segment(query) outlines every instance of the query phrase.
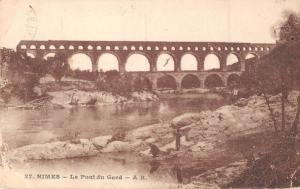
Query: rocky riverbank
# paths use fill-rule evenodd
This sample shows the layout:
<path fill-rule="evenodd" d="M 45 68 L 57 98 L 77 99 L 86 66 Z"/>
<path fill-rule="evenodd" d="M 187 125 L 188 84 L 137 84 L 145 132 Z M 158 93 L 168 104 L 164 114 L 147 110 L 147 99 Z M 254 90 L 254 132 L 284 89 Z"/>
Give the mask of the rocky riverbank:
<path fill-rule="evenodd" d="M 51 102 L 52 103 L 67 108 L 67 107 L 80 106 L 85 106 L 109 104 L 128 103 L 144 102 L 151 101 L 157 101 L 159 100 L 158 96 L 150 92 L 143 91 L 141 92 L 135 92 L 131 93 L 129 97 L 126 97 L 118 95 L 113 95 L 112 93 L 101 91 L 95 91 L 69 90 L 64 90 L 66 91 L 62 91 L 48 92 L 47 94 L 52 97 Z"/>
<path fill-rule="evenodd" d="M 95 83 L 90 81 L 82 80 L 77 80 L 70 78 L 63 78 L 61 83 L 57 83 L 43 78 L 40 82 L 41 83 L 39 87 L 41 92 L 46 91 L 46 94 L 52 97 L 51 103 L 60 105 L 64 107 L 69 107 L 73 105 L 83 106 L 88 105 L 116 104 L 119 103 L 130 103 L 152 101 L 158 101 L 159 99 L 157 95 L 150 91 L 146 91 L 132 92 L 125 97 L 120 95 L 109 92 L 103 91 L 99 91 L 95 90 L 96 88 Z"/>
<path fill-rule="evenodd" d="M 52 159 L 67 158 L 98 155 L 98 153 L 123 152 L 129 152 L 143 156 L 147 159 L 152 160 L 148 144 L 154 144 L 160 148 L 160 154 L 157 160 L 162 161 L 170 157 L 175 157 L 180 158 L 184 163 L 184 160 L 190 161 L 204 157 L 208 159 L 212 157 L 216 158 L 216 149 L 220 150 L 227 141 L 233 140 L 239 137 L 273 130 L 271 118 L 267 106 L 263 97 L 259 96 L 253 96 L 247 99 L 241 99 L 234 104 L 221 107 L 214 111 L 205 111 L 198 113 L 187 113 L 179 116 L 169 121 L 138 128 L 127 132 L 121 132 L 106 136 L 101 136 L 89 139 L 82 139 L 76 138 L 65 141 L 58 141 L 50 143 L 29 145 L 14 149 L 9 152 L 9 156 L 12 161 L 24 161 L 40 159 Z M 225 162 L 219 166 L 215 164 L 212 169 L 204 173 L 198 174 L 192 178 L 192 182 L 204 181 L 217 185 L 228 182 L 233 178 L 229 175 L 240 173 L 246 166 L 246 160 L 239 160 L 233 159 Z M 298 91 L 294 91 L 288 96 L 287 111 L 287 121 L 292 122 L 295 111 L 295 106 L 297 102 Z M 271 106 L 278 121 L 280 120 L 280 95 L 270 97 Z M 181 139 L 181 151 L 175 152 L 175 145 L 174 128 L 181 128 L 183 135 Z M 189 166 L 188 162 L 185 166 Z"/>
<path fill-rule="evenodd" d="M 96 90 L 95 83 L 91 82 L 92 81 L 68 79 L 63 79 L 60 83 L 52 81 L 40 81 L 39 85 L 35 86 L 33 89 L 33 93 L 34 99 L 29 101 L 24 100 L 24 95 L 16 90 L 16 86 L 9 84 L 1 88 L 0 95 L 0 107 L 12 107 L 26 109 L 38 109 L 42 107 L 49 108 L 67 108 L 77 106 L 94 106 L 106 104 L 117 104 L 132 103 L 154 101 L 159 101 L 158 95 L 150 91 L 140 91 L 132 92 L 124 96 L 123 96 L 109 92 Z"/>

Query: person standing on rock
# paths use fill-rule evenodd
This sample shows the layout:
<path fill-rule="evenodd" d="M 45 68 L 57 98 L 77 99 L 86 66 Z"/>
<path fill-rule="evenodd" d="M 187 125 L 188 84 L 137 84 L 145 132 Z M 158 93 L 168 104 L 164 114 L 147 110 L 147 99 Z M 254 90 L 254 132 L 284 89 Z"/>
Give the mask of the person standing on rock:
<path fill-rule="evenodd" d="M 158 157 L 158 156 L 160 152 L 160 149 L 154 144 L 150 143 L 148 144 L 150 148 L 150 153 L 151 153 L 153 157 Z"/>
<path fill-rule="evenodd" d="M 239 94 L 240 96 L 239 91 L 239 86 L 237 82 L 234 82 L 233 86 L 233 90 L 232 93 L 234 102 L 238 100 L 239 98 Z"/>
<path fill-rule="evenodd" d="M 179 151 L 180 150 L 181 136 L 182 136 L 181 132 L 179 128 L 176 128 L 175 133 L 175 138 L 176 150 Z"/>

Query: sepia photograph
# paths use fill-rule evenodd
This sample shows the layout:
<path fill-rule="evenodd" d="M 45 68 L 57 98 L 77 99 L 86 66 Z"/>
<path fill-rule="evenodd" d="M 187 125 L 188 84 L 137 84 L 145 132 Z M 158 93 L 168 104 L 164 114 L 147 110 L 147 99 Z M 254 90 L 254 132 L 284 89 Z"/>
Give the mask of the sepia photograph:
<path fill-rule="evenodd" d="M 300 108 L 300 0 L 0 0 L 0 188 L 33 189 L 169 189 L 278 188 L 300 188 L 300 133 Z"/>

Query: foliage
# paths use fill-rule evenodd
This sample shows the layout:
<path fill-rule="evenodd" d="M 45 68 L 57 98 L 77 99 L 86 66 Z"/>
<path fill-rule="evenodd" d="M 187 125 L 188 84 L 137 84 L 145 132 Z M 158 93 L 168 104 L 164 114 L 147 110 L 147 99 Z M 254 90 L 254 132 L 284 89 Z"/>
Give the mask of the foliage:
<path fill-rule="evenodd" d="M 70 67 L 67 61 L 67 57 L 66 55 L 62 53 L 58 53 L 53 57 L 49 57 L 47 60 L 47 61 L 51 66 L 50 65 L 51 74 L 55 79 L 58 82 L 60 82 L 62 78 L 63 77 L 68 75 L 70 71 Z"/>
<path fill-rule="evenodd" d="M 100 72 L 93 72 L 85 70 L 81 70 L 77 69 L 76 70 L 70 71 L 70 75 L 74 78 L 80 79 L 84 80 L 95 81 L 97 89 L 101 91 L 105 91 L 124 96 L 127 96 L 133 91 L 151 90 L 151 84 L 149 80 L 144 77 L 140 75 L 134 78 L 129 74 L 124 73 L 122 74 L 116 70 L 111 70 L 104 72 L 101 69 Z"/>
<path fill-rule="evenodd" d="M 240 81 L 241 81 L 243 87 L 250 93 L 253 93 L 249 91 L 254 91 L 256 87 L 256 82 L 255 78 L 254 78 L 252 73 L 245 71 L 247 72 L 243 72 L 240 77 Z"/>
<path fill-rule="evenodd" d="M 34 57 L 36 58 L 29 57 L 26 53 L 22 52 L 19 52 L 11 51 L 9 56 L 8 56 L 6 60 L 8 63 L 8 67 L 9 71 L 13 76 L 11 80 L 12 84 L 11 85 L 11 94 L 19 97 L 25 101 L 31 100 L 31 99 L 35 98 L 35 92 L 34 94 L 33 89 L 38 83 L 40 78 L 46 75 L 49 71 L 49 67 L 46 61 L 40 57 Z"/>
<path fill-rule="evenodd" d="M 129 94 L 132 90 L 132 78 L 127 75 L 121 75 L 118 71 L 114 70 L 110 70 L 112 71 L 102 72 L 100 72 L 97 80 L 96 85 L 98 89 L 99 90 L 111 92 L 114 94 L 118 94 L 124 96 L 128 96 Z"/>
<path fill-rule="evenodd" d="M 53 57 L 49 57 L 45 60 L 44 58 L 38 57 L 32 58 L 22 51 L 14 52 L 9 56 L 9 70 L 24 78 L 29 78 L 25 80 L 30 83 L 26 83 L 27 88 L 31 90 L 39 80 L 39 79 L 47 74 L 51 74 L 57 82 L 61 81 L 62 77 L 66 76 L 70 76 L 77 79 L 87 80 L 96 82 L 97 89 L 100 90 L 106 91 L 125 96 L 128 96 L 131 91 L 151 90 L 151 83 L 145 78 L 141 76 L 134 78 L 131 77 L 130 74 L 120 74 L 117 70 L 112 70 L 105 72 L 102 71 L 98 72 L 92 72 L 85 70 L 71 70 L 68 62 L 66 54 L 62 53 L 58 53 Z M 22 78 L 19 82 L 25 82 Z"/>
<path fill-rule="evenodd" d="M 286 126 L 285 119 L 285 106 L 290 89 L 291 90 L 295 89 L 299 89 L 300 82 L 300 51 L 299 53 L 300 45 L 300 31 L 299 16 L 293 12 L 286 16 L 285 21 L 279 26 L 280 30 L 277 34 L 278 41 L 276 47 L 270 51 L 270 53 L 260 58 L 254 72 L 246 72 L 242 74 L 241 79 L 244 86 L 250 91 L 255 91 L 263 95 L 266 100 L 267 105 L 273 120 L 274 120 L 274 129 L 276 130 L 277 126 L 275 123 L 275 119 L 273 116 L 273 111 L 269 103 L 269 95 L 274 95 L 280 93 L 282 97 L 281 102 L 281 111 L 282 115 L 281 124 L 281 129 L 285 130 Z"/>
<path fill-rule="evenodd" d="M 70 74 L 73 78 L 85 80 L 91 81 L 95 81 L 96 80 L 98 76 L 98 72 L 93 72 L 86 70 L 81 70 L 77 69 L 72 71 L 70 69 Z"/>
<path fill-rule="evenodd" d="M 140 75 L 138 77 L 133 80 L 133 90 L 136 91 L 148 90 L 152 90 L 151 82 L 145 77 L 144 77 Z"/>
<path fill-rule="evenodd" d="M 176 82 L 172 76 L 168 75 L 163 75 L 165 76 L 160 77 L 157 82 L 157 87 L 159 88 L 163 88 L 167 89 L 171 88 L 172 89 L 176 89 L 177 87 L 177 86 Z"/>
<path fill-rule="evenodd" d="M 288 103 L 287 98 L 290 90 L 299 89 L 300 67 L 300 16 L 294 13 L 288 13 L 285 20 L 280 26 L 280 30 L 277 34 L 277 46 L 268 54 L 260 59 L 254 75 L 250 75 L 255 79 L 250 80 L 252 87 L 255 87 L 258 92 L 262 93 L 266 100 L 274 125 L 275 132 L 277 129 L 277 123 L 271 106 L 270 105 L 269 94 L 281 94 L 281 132 L 276 135 L 277 141 L 275 142 L 272 150 L 258 159 L 243 173 L 228 186 L 233 187 L 287 187 L 300 186 L 300 171 L 299 147 L 298 130 L 300 111 L 300 95 L 298 96 L 295 116 L 292 124 L 288 126 L 285 121 L 286 115 L 285 104 Z"/>

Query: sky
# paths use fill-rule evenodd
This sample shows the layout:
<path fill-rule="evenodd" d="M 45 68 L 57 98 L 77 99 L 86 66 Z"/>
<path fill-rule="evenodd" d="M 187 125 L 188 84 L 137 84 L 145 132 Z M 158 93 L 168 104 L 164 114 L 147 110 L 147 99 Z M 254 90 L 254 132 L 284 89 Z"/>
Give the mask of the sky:
<path fill-rule="evenodd" d="M 15 48 L 18 42 L 23 39 L 42 40 L 129 40 L 164 41 L 207 41 L 232 42 L 274 43 L 275 41 L 271 34 L 271 30 L 272 26 L 277 25 L 282 19 L 283 12 L 287 10 L 300 10 L 300 0 L 0 0 L 0 47 Z M 33 7 L 34 12 L 29 7 Z"/>

